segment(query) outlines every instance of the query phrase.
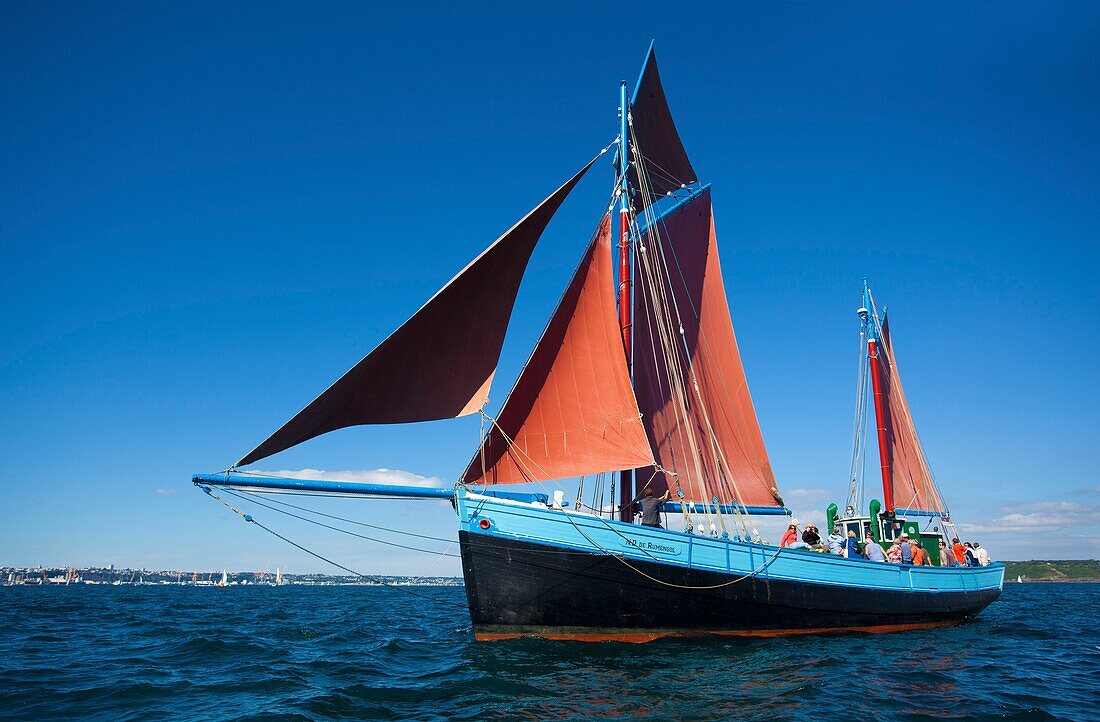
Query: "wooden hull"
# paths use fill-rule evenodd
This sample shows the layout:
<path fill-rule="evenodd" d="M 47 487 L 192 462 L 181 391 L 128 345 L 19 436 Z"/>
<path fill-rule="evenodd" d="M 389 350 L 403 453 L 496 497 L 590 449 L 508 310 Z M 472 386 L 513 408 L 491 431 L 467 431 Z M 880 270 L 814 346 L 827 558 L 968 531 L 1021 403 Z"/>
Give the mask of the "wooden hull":
<path fill-rule="evenodd" d="M 971 618 L 999 597 L 1004 568 L 919 568 L 843 559 L 809 552 L 718 540 L 582 517 L 568 520 L 570 526 L 554 527 L 567 512 L 484 503 L 475 508 L 460 504 L 459 513 L 468 517 L 459 534 L 467 595 L 476 639 L 489 641 L 524 636 L 592 641 L 614 640 L 640 642 L 674 635 L 770 636 L 846 632 L 887 632 L 950 626 Z M 624 546 L 630 550 L 647 545 L 678 551 L 676 559 L 665 560 L 650 554 L 612 551 L 596 536 L 605 529 L 629 540 Z M 537 533 L 544 516 L 550 524 L 547 533 L 560 532 L 560 539 L 534 539 L 506 532 L 511 523 Z M 704 568 L 715 550 L 726 546 L 726 569 Z M 568 536 L 571 529 L 600 549 L 588 549 Z M 755 560 L 740 564 L 730 561 L 743 551 Z M 489 530 L 478 526 L 480 519 L 490 520 Z M 669 539 L 660 544 L 645 539 Z M 697 549 L 680 550 L 694 543 Z"/>
<path fill-rule="evenodd" d="M 629 568 L 616 557 L 557 549 L 549 545 L 460 533 L 465 582 L 476 639 L 495 640 L 524 636 L 591 641 L 647 641 L 663 637 L 700 635 L 763 636 L 843 632 L 889 632 L 954 625 L 977 614 L 1000 595 L 1000 589 L 953 592 L 917 592 L 881 589 L 873 590 L 818 583 L 752 577 L 733 582 L 742 575 L 679 568 L 652 562 L 631 562 Z"/>

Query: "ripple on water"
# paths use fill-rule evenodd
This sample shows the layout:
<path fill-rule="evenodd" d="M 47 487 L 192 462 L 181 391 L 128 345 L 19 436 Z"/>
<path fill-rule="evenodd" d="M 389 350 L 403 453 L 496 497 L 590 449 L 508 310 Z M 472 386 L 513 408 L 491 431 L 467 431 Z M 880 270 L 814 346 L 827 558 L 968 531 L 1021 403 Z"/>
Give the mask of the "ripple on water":
<path fill-rule="evenodd" d="M 0 589 L 0 716 L 15 719 L 419 719 L 742 719 L 1041 720 L 1085 720 L 1100 701 L 1100 585 L 1009 585 L 1001 599 L 973 623 L 950 629 L 875 635 L 781 639 L 668 639 L 645 645 L 563 643 L 529 639 L 487 644 L 473 644 L 461 588 L 428 590 L 447 607 L 387 589 L 354 587 L 204 588 L 170 587 L 105 588 L 83 587 Z"/>

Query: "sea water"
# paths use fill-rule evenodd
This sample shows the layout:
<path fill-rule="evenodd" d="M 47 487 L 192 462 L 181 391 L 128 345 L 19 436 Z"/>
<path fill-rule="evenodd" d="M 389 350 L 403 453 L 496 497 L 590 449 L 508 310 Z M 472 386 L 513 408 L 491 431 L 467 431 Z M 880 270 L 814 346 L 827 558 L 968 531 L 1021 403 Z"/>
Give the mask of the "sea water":
<path fill-rule="evenodd" d="M 852 720 L 1100 720 L 1100 584 L 1009 584 L 1000 599 L 972 622 L 956 628 L 874 635 L 806 636 L 783 639 L 669 639 L 646 644 L 555 642 L 531 639 L 489 643 L 473 643 L 463 588 L 302 587 L 13 587 L 0 589 L 0 718 L 130 720 L 525 719 Z"/>

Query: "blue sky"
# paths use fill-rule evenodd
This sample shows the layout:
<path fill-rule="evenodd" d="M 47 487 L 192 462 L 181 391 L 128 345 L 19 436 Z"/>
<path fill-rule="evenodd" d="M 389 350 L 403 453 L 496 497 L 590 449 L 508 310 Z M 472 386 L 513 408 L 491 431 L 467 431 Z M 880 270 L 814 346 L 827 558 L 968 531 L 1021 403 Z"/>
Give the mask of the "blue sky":
<path fill-rule="evenodd" d="M 797 4 L 633 4 L 625 22 L 612 4 L 569 9 L 508 4 L 419 5 L 305 4 L 5 4 L 0 11 L 0 424 L 0 564 L 101 564 L 308 571 L 327 568 L 236 519 L 189 486 L 190 473 L 222 469 L 254 446 L 389 333 L 458 269 L 615 136 L 618 80 L 635 78 L 652 37 L 681 136 L 702 179 L 711 182 L 731 309 L 760 420 L 781 488 L 804 519 L 845 494 L 854 390 L 860 284 L 864 275 L 890 309 L 896 350 L 924 447 L 958 522 L 998 558 L 1095 557 L 1100 521 L 1098 340 L 1100 8 L 1088 3 Z M 263 469 L 390 470 L 449 481 L 457 477 L 476 444 L 478 421 L 344 430 L 276 456 Z M 493 394 L 494 409 L 518 372 L 597 220 L 613 172 L 606 161 L 573 193 L 535 253 L 517 305 Z M 356 542 L 265 512 L 268 524 L 364 572 L 421 572 L 436 559 Z M 443 504 L 317 500 L 313 506 L 419 533 L 453 536 L 454 518 Z M 457 574 L 458 565 L 444 558 L 433 571 Z"/>

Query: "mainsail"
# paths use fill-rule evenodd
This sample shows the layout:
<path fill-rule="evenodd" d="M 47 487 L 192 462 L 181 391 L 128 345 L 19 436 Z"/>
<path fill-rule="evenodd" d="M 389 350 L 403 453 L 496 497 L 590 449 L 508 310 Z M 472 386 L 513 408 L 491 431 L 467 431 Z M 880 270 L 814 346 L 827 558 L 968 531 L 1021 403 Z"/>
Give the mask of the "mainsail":
<path fill-rule="evenodd" d="M 941 497 L 924 454 L 903 389 L 890 338 L 888 320 L 884 317 L 881 328 L 879 369 L 885 417 L 886 447 L 894 503 L 897 508 L 913 511 L 946 513 L 947 509 Z"/>
<path fill-rule="evenodd" d="M 333 430 L 356 425 L 402 423 L 451 418 L 473 413 L 485 405 L 518 289 L 532 251 L 551 218 L 580 179 L 595 161 L 596 157 L 472 261 L 398 329 L 306 407 L 236 464 L 244 466 Z"/>
<path fill-rule="evenodd" d="M 716 497 L 722 502 L 736 502 L 748 506 L 782 506 L 749 391 L 729 312 L 718 255 L 709 188 L 705 188 L 649 225 L 642 235 L 634 307 L 634 363 L 635 389 L 645 425 L 659 465 L 676 476 L 653 469 L 639 469 L 637 483 L 640 490 L 647 484 L 658 492 L 670 486 L 682 488 L 688 499 L 708 501 Z"/>
<path fill-rule="evenodd" d="M 615 305 L 610 242 L 610 215 L 605 215 L 543 334 L 483 444 L 463 475 L 464 482 L 503 484 L 558 479 L 651 464 L 654 459 L 640 419 L 623 352 Z"/>

